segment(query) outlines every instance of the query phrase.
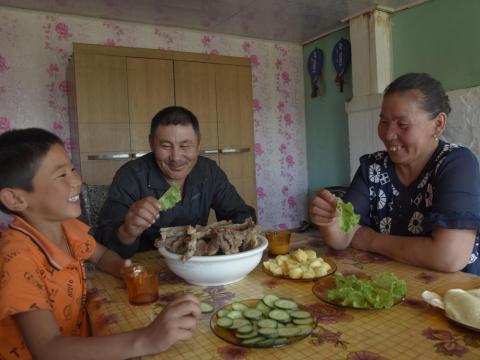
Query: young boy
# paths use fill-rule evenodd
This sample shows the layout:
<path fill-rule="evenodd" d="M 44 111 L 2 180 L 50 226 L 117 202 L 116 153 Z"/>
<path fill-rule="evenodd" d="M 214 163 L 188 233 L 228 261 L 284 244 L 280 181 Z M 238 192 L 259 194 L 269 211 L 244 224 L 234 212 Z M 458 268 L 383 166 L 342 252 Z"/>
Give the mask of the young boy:
<path fill-rule="evenodd" d="M 119 256 L 96 242 L 88 233 L 88 227 L 76 219 L 81 213 L 79 196 L 81 180 L 73 167 L 60 139 L 50 132 L 36 128 L 13 130 L 0 135 L 0 206 L 2 210 L 14 215 L 13 222 L 0 236 L 0 359 L 123 359 L 162 352 L 178 341 L 191 338 L 201 313 L 198 299 L 188 294 L 169 304 L 151 324 L 144 328 L 125 333 L 103 337 L 88 337 L 88 327 L 85 303 L 86 299 L 86 289 L 84 261 L 88 260 L 102 270 L 120 278 L 122 266 L 127 265 Z"/>

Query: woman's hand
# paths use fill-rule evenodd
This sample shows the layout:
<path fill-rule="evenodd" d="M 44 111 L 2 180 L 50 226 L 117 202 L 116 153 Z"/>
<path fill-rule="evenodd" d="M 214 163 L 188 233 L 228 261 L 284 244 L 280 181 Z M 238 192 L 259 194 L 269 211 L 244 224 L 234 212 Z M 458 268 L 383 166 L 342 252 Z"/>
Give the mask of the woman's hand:
<path fill-rule="evenodd" d="M 365 226 L 361 226 L 356 230 L 351 242 L 351 246 L 356 249 L 366 251 L 374 251 L 373 248 L 372 243 L 374 239 L 378 234 L 377 232 L 370 228 Z"/>
<path fill-rule="evenodd" d="M 337 216 L 340 214 L 336 206 L 336 198 L 329 190 L 323 189 L 317 193 L 312 201 L 309 212 L 312 223 L 321 227 L 326 227 L 331 226 L 337 223 Z"/>

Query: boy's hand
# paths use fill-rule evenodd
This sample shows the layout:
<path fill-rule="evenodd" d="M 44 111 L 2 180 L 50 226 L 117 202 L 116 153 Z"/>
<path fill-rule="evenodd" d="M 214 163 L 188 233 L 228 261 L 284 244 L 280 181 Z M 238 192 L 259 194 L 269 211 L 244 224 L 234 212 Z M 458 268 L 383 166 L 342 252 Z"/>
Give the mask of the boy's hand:
<path fill-rule="evenodd" d="M 147 340 L 146 338 L 148 348 L 152 348 L 152 353 L 163 352 L 178 341 L 191 339 L 194 331 L 196 327 L 197 321 L 201 316 L 200 301 L 194 296 L 190 294 L 186 294 L 175 300 L 166 306 L 155 320 L 145 329 Z"/>
<path fill-rule="evenodd" d="M 124 259 L 120 271 L 121 276 L 124 277 L 127 269 L 131 267 L 133 263 L 132 263 L 131 259 Z"/>
<path fill-rule="evenodd" d="M 321 189 L 315 196 L 310 207 L 310 218 L 313 223 L 319 226 L 328 226 L 332 225 L 336 223 L 339 212 L 336 206 L 336 197 L 332 193 L 325 189 Z"/>

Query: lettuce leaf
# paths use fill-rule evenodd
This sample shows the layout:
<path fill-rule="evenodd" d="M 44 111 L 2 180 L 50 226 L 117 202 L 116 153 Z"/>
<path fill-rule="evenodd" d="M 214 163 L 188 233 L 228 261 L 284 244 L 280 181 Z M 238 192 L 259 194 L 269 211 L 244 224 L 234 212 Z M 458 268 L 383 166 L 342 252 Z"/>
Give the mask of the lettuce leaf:
<path fill-rule="evenodd" d="M 387 272 L 376 274 L 369 279 L 357 279 L 354 275 L 348 276 L 344 276 L 340 273 L 335 274 L 336 282 L 336 288 L 329 290 L 327 296 L 329 300 L 344 306 L 348 306 L 356 308 L 372 308 L 376 309 L 385 308 L 389 308 L 402 299 L 406 293 L 406 285 L 405 281 L 397 278 L 394 274 Z"/>
<path fill-rule="evenodd" d="M 359 222 L 360 216 L 354 212 L 353 206 L 351 202 L 344 203 L 342 199 L 337 197 L 337 202 L 336 207 L 340 210 L 340 214 L 338 220 L 341 231 L 345 234 L 349 233 Z"/>
<path fill-rule="evenodd" d="M 161 210 L 159 211 L 165 211 L 170 209 L 174 207 L 181 199 L 181 193 L 179 185 L 175 183 L 173 183 L 170 187 L 158 200 L 161 206 Z"/>

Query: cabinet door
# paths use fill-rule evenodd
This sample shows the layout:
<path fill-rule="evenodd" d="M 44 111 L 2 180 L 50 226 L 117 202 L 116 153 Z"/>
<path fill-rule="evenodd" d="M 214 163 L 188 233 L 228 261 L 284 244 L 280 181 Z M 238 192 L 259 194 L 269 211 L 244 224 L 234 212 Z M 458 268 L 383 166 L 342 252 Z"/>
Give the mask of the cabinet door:
<path fill-rule="evenodd" d="M 74 54 L 75 86 L 79 143 L 82 176 L 84 181 L 91 184 L 101 184 L 109 181 L 113 176 L 114 172 L 109 176 L 105 175 L 103 169 L 108 168 L 117 169 L 123 162 L 115 160 L 89 160 L 87 155 L 93 155 L 111 153 L 130 153 L 130 137 L 127 88 L 126 63 L 126 57 L 98 55 L 83 53 Z"/>
<path fill-rule="evenodd" d="M 128 100 L 130 120 L 131 142 L 131 148 L 133 152 L 141 152 L 150 151 L 148 138 L 151 120 L 156 113 L 167 106 L 171 106 L 175 104 L 174 93 L 173 70 L 173 61 L 169 60 L 137 58 L 128 58 L 127 63 L 128 85 Z"/>
<path fill-rule="evenodd" d="M 218 128 L 219 150 L 220 148 L 219 164 L 245 201 L 250 205 L 256 207 L 256 188 L 254 146 L 254 134 L 253 123 L 251 71 L 250 67 L 231 65 L 216 65 L 216 83 Z"/>
<path fill-rule="evenodd" d="M 175 99 L 176 105 L 185 107 L 194 113 L 198 119 L 200 125 L 201 137 L 201 150 L 214 150 L 218 148 L 218 138 L 217 129 L 215 75 L 215 65 L 206 63 L 182 61 L 175 61 L 174 65 L 175 83 Z"/>
<path fill-rule="evenodd" d="M 79 127 L 80 148 L 83 152 L 86 148 L 91 152 L 130 151 L 128 102 L 126 69 L 126 62 L 124 57 L 84 54 L 75 54 L 75 81 L 77 101 L 77 111 Z"/>

